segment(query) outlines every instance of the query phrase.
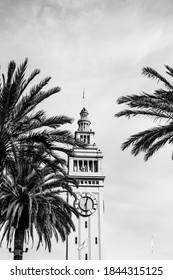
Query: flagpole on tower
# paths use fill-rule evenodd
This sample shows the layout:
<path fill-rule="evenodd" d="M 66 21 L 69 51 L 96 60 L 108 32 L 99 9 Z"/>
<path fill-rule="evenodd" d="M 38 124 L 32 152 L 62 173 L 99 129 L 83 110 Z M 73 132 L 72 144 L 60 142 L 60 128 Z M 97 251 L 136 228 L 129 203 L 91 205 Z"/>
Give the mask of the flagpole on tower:
<path fill-rule="evenodd" d="M 83 89 L 83 108 L 85 108 L 85 89 Z"/>

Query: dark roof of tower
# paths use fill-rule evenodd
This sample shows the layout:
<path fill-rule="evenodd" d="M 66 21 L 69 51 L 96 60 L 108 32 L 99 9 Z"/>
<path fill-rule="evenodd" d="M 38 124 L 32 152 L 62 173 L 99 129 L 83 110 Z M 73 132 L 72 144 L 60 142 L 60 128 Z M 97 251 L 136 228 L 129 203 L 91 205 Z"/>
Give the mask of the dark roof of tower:
<path fill-rule="evenodd" d="M 88 112 L 84 106 L 83 108 L 80 113 L 80 114 L 85 113 L 89 114 L 88 113 Z"/>

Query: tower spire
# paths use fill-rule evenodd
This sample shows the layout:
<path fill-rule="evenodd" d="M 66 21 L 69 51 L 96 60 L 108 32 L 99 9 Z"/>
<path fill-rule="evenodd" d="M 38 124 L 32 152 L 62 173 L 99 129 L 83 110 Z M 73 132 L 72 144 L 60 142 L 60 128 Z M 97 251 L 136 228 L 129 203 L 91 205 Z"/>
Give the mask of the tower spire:
<path fill-rule="evenodd" d="M 88 118 L 88 114 L 89 116 L 88 112 L 84 106 L 80 113 L 80 119 L 78 121 L 78 131 L 83 132 L 89 132 L 90 128 L 91 121 Z"/>

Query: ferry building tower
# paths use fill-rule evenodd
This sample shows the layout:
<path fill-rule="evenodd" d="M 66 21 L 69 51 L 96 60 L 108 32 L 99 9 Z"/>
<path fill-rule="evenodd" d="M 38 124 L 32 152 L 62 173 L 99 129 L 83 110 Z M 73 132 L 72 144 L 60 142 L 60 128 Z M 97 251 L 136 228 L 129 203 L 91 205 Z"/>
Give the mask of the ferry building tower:
<path fill-rule="evenodd" d="M 73 203 L 80 215 L 79 220 L 74 216 L 75 227 L 76 225 L 76 231 L 71 233 L 68 238 L 66 251 L 67 259 L 72 260 L 100 260 L 103 256 L 103 218 L 104 206 L 103 195 L 104 179 L 105 177 L 102 172 L 102 163 L 103 155 L 94 142 L 94 132 L 90 128 L 91 121 L 88 118 L 88 112 L 84 107 L 80 113 L 80 118 L 78 121 L 78 129 L 75 133 L 75 138 L 80 139 L 87 144 L 85 149 L 81 148 L 74 148 L 74 157 L 70 156 L 68 160 L 69 172 L 69 176 L 76 179 L 79 184 L 79 188 L 73 187 L 78 199 L 74 201 L 69 201 L 69 203 Z"/>

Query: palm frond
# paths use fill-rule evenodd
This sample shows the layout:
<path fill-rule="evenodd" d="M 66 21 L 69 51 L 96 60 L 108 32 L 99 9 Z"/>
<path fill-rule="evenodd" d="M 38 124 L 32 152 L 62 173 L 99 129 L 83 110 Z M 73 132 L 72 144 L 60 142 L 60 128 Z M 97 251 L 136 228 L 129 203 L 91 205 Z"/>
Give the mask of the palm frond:
<path fill-rule="evenodd" d="M 160 140 L 164 137 L 164 138 L 167 136 L 172 137 L 173 135 L 173 123 L 171 123 L 171 124 L 163 126 L 159 126 L 148 130 L 145 130 L 141 132 L 131 136 L 129 139 L 122 144 L 122 148 L 123 150 L 132 145 L 132 154 L 136 156 L 137 155 L 142 151 L 145 152 L 152 146 L 157 139 L 161 139 Z"/>
<path fill-rule="evenodd" d="M 48 118 L 41 123 L 42 126 L 48 126 L 52 128 L 56 128 L 55 129 L 59 127 L 64 124 L 71 123 L 72 123 L 73 120 L 70 118 L 66 116 L 55 116 L 57 117 L 52 117 Z"/>
<path fill-rule="evenodd" d="M 154 120 L 160 119 L 164 119 L 169 120 L 173 118 L 173 114 L 171 115 L 167 113 L 164 114 L 164 113 L 160 111 L 161 112 L 157 111 L 159 112 L 148 110 L 131 110 L 128 109 L 124 110 L 115 114 L 115 117 L 120 117 L 124 116 L 130 118 L 130 117 L 134 117 L 138 115 L 150 117 L 154 118 Z"/>
<path fill-rule="evenodd" d="M 148 129 L 133 135 L 122 144 L 122 148 L 123 150 L 131 146 L 132 148 L 131 152 L 135 156 L 142 152 L 146 153 L 144 159 L 148 160 L 152 155 L 166 144 L 172 144 L 173 134 L 173 85 L 155 70 L 150 67 L 144 67 L 142 70 L 142 74 L 152 79 L 156 79 L 158 82 L 162 82 L 166 88 L 166 90 L 161 88 L 157 89 L 151 94 L 143 92 L 140 94 L 133 94 L 120 97 L 117 101 L 118 104 L 123 104 L 129 107 L 128 109 L 124 109 L 119 112 L 115 114 L 115 117 L 123 117 L 121 116 L 129 117 L 142 116 L 151 117 L 155 121 L 159 121 L 159 125 L 150 129 Z M 166 73 L 172 77 L 173 77 L 173 68 L 166 65 L 165 66 L 167 70 Z M 161 120 L 164 124 L 160 125 Z"/>
<path fill-rule="evenodd" d="M 163 138 L 164 139 L 159 140 L 154 144 L 150 146 L 150 149 L 149 147 L 144 157 L 145 162 L 146 161 L 157 151 L 161 148 L 167 143 L 169 143 L 170 139 L 170 135 L 168 135 Z"/>
<path fill-rule="evenodd" d="M 20 93 L 19 98 L 21 96 L 29 84 L 40 72 L 40 70 L 39 69 L 35 69 L 30 75 L 27 79 L 27 80 L 24 81 L 22 85 L 20 91 Z"/>
<path fill-rule="evenodd" d="M 11 110 L 14 109 L 14 105 L 15 106 L 18 99 L 19 92 L 24 76 L 27 65 L 27 58 L 17 69 L 15 72 L 16 66 L 16 65 L 14 61 L 10 62 L 8 69 L 7 81 L 3 88 L 1 96 L 1 99 L 2 105 L 4 109 L 4 116 L 8 116 L 11 114 Z"/>
<path fill-rule="evenodd" d="M 10 61 L 9 65 L 8 66 L 7 78 L 7 82 L 6 82 L 8 85 L 11 84 L 11 83 L 15 69 L 16 69 L 16 63 L 14 61 Z"/>
<path fill-rule="evenodd" d="M 169 89 L 173 90 L 173 88 L 172 84 L 171 84 L 161 75 L 155 70 L 153 68 L 149 67 L 144 67 L 142 70 L 142 74 L 148 77 L 148 78 L 155 79 L 159 82 L 159 81 L 163 82 L 165 86 Z"/>
<path fill-rule="evenodd" d="M 173 68 L 167 65 L 165 65 L 165 66 L 168 71 L 165 72 L 172 77 L 173 77 Z"/>
<path fill-rule="evenodd" d="M 32 88 L 29 95 L 25 96 L 23 96 L 21 100 L 18 103 L 16 107 L 14 117 L 15 121 L 19 121 L 22 118 L 28 114 L 33 111 L 34 108 L 44 100 L 51 96 L 52 95 L 57 93 L 62 89 L 59 87 L 55 87 L 49 90 L 44 92 L 40 90 L 40 89 L 48 83 L 49 79 L 50 78 L 48 78 L 44 80 L 37 86 Z"/>

